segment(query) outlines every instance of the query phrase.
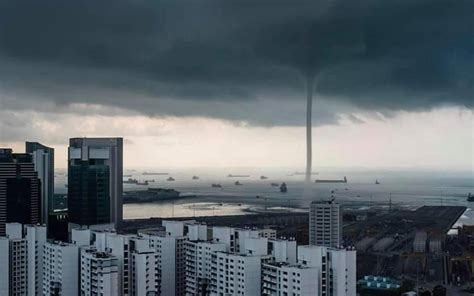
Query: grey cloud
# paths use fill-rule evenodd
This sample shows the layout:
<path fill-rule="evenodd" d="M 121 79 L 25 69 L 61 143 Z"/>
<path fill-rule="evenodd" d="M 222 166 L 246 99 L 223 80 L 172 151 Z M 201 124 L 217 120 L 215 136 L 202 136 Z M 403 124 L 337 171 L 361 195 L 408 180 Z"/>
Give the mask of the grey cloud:
<path fill-rule="evenodd" d="M 474 2 L 470 0 L 447 1 L 439 0 L 364 1 L 334 0 L 299 1 L 216 0 L 183 1 L 149 0 L 61 1 L 5 0 L 0 3 L 0 97 L 5 108 L 52 110 L 75 103 L 98 104 L 117 107 L 149 115 L 206 116 L 266 125 L 288 125 L 301 124 L 304 105 L 304 75 L 318 75 L 317 95 L 321 102 L 315 116 L 318 124 L 337 122 L 338 113 L 366 110 L 383 114 L 401 110 L 424 110 L 443 105 L 458 105 L 472 108 L 474 87 Z"/>

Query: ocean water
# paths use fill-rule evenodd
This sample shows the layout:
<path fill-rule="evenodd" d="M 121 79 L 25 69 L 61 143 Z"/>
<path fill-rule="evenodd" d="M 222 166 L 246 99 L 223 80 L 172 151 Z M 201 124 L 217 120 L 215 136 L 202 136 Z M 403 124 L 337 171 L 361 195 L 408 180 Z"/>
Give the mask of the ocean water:
<path fill-rule="evenodd" d="M 143 204 L 124 204 L 124 219 L 159 217 L 180 217 L 247 214 L 257 211 L 302 211 L 307 208 L 312 200 L 333 198 L 348 207 L 361 209 L 369 207 L 386 208 L 390 206 L 399 208 L 414 209 L 423 205 L 461 205 L 469 207 L 472 203 L 466 201 L 469 192 L 474 193 L 474 172 L 397 170 L 375 170 L 353 169 L 348 170 L 324 169 L 319 170 L 318 175 L 312 175 L 313 179 L 343 179 L 346 175 L 348 183 L 312 183 L 309 187 L 305 186 L 304 175 L 296 173 L 297 170 L 289 168 L 275 169 L 234 168 L 224 169 L 179 169 L 147 168 L 145 169 L 125 170 L 123 175 L 129 175 L 141 181 L 154 179 L 147 187 L 154 188 L 172 188 L 180 191 L 182 195 L 193 196 L 177 200 Z M 57 193 L 66 192 L 65 184 L 67 180 L 65 172 L 58 172 L 55 185 Z M 288 193 L 281 193 L 278 187 L 272 187 L 271 183 L 279 183 L 286 182 L 288 189 Z M 146 190 L 147 186 L 124 184 L 124 190 Z M 154 172 L 169 173 L 169 175 L 142 175 L 146 172 Z M 227 174 L 242 175 L 249 175 L 249 177 L 228 177 Z M 223 188 L 211 188 L 212 183 L 220 183 Z M 199 176 L 199 180 L 191 180 L 194 175 Z M 169 177 L 173 177 L 176 181 L 165 181 Z M 260 176 L 265 176 L 269 178 L 261 181 Z M 240 186 L 235 185 L 236 180 L 240 182 Z M 375 185 L 375 180 L 380 181 L 379 185 Z"/>

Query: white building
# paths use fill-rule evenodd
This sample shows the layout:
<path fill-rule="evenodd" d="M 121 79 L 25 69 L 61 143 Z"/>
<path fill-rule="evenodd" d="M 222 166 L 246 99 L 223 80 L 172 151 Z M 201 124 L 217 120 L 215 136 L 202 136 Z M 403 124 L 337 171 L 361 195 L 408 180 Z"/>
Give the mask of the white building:
<path fill-rule="evenodd" d="M 223 252 L 217 252 L 212 255 L 211 275 L 212 274 L 210 289 L 211 291 L 210 295 L 260 295 L 261 289 L 261 267 L 262 257 L 257 255 L 251 255 L 235 254 Z"/>
<path fill-rule="evenodd" d="M 118 295 L 118 259 L 113 255 L 103 252 L 99 252 L 93 247 L 82 247 L 80 251 L 80 295 L 82 296 L 103 295 L 114 296 Z"/>
<path fill-rule="evenodd" d="M 8 238 L 6 237 L 0 237 L 0 295 L 9 295 L 9 286 L 10 288 L 9 277 L 10 272 L 9 270 L 10 264 L 9 251 L 9 247 L 10 243 Z"/>
<path fill-rule="evenodd" d="M 275 229 L 267 228 L 263 228 L 265 229 L 258 229 L 259 236 L 261 237 L 273 239 L 276 239 L 277 233 Z"/>
<path fill-rule="evenodd" d="M 149 240 L 150 246 L 153 249 L 158 253 L 159 263 L 159 268 L 161 271 L 161 280 L 160 287 L 162 295 L 167 295 L 171 296 L 176 295 L 185 295 L 186 285 L 185 242 L 187 241 L 187 237 L 183 236 L 170 236 L 162 232 L 146 231 L 147 232 L 140 233 L 144 238 Z"/>
<path fill-rule="evenodd" d="M 267 263 L 262 265 L 262 295 L 290 295 L 295 296 L 316 295 L 320 289 L 319 282 L 315 277 L 319 270 L 315 267 L 310 267 L 302 265 L 293 265 L 286 263 Z"/>
<path fill-rule="evenodd" d="M 131 270 L 130 269 L 130 238 L 134 237 L 131 235 L 122 235 L 111 232 L 93 232 L 93 240 L 95 241 L 95 245 L 98 251 L 102 252 L 106 252 L 110 254 L 114 255 L 117 260 L 118 266 L 118 287 L 119 285 L 118 295 L 120 296 L 129 294 L 129 279 Z"/>
<path fill-rule="evenodd" d="M 223 243 L 215 243 L 211 241 L 186 241 L 186 295 L 207 295 L 209 292 L 211 277 L 212 256 L 217 252 L 226 251 L 226 245 Z"/>
<path fill-rule="evenodd" d="M 130 265 L 130 278 L 129 282 L 130 291 L 129 295 L 138 296 L 142 295 L 151 296 L 155 296 L 160 295 L 160 285 L 161 273 L 159 267 L 159 253 L 150 247 L 149 241 L 146 239 L 137 237 L 130 239 L 131 258 Z"/>
<path fill-rule="evenodd" d="M 220 227 L 212 227 L 212 238 L 214 242 L 223 243 L 227 245 L 227 251 L 232 253 L 234 252 L 239 253 L 244 246 L 244 239 L 248 237 L 255 238 L 259 238 L 259 230 L 242 229 L 229 227 L 222 226 L 224 227 L 218 226 Z"/>
<path fill-rule="evenodd" d="M 307 295 L 330 296 L 356 296 L 356 259 L 354 250 L 334 249 L 318 246 L 300 246 L 298 249 L 298 262 L 295 264 L 283 262 L 276 262 L 264 263 L 262 269 L 262 291 L 263 295 L 291 295 L 300 296 Z"/>
<path fill-rule="evenodd" d="M 75 245 L 61 242 L 48 242 L 44 245 L 43 254 L 43 280 L 42 287 L 43 295 L 77 295 L 79 292 L 79 247 Z"/>
<path fill-rule="evenodd" d="M 278 263 L 283 262 L 294 264 L 297 262 L 297 244 L 295 240 L 272 239 L 268 239 L 268 255 L 272 255 L 270 261 Z"/>
<path fill-rule="evenodd" d="M 28 262 L 27 272 L 28 286 L 28 295 L 34 296 L 42 293 L 42 282 L 43 270 L 43 247 L 46 242 L 47 238 L 47 230 L 45 226 L 31 225 L 26 225 L 27 254 Z"/>
<path fill-rule="evenodd" d="M 310 206 L 309 221 L 309 241 L 310 245 L 314 245 L 330 247 L 339 247 L 342 243 L 342 210 L 341 205 L 333 201 L 313 201 Z"/>
<path fill-rule="evenodd" d="M 298 246 L 298 264 L 308 267 L 313 267 L 318 270 L 317 279 L 319 279 L 320 295 L 323 296 L 356 296 L 356 250 L 337 249 L 318 246 Z"/>
<path fill-rule="evenodd" d="M 27 249 L 27 242 L 23 235 L 23 228 L 21 224 L 17 223 L 6 223 L 5 227 L 6 236 L 0 239 L 0 261 L 4 262 L 8 262 L 8 264 L 4 266 L 0 266 L 0 284 L 0 291 L 5 294 L 0 294 L 1 295 L 27 295 L 28 291 L 27 289 L 28 285 L 27 269 L 28 265 Z M 2 285 L 6 280 L 8 285 Z"/>
<path fill-rule="evenodd" d="M 80 247 L 81 246 L 90 246 L 92 243 L 92 233 L 90 229 L 82 228 L 71 229 L 71 243 L 72 243 Z"/>

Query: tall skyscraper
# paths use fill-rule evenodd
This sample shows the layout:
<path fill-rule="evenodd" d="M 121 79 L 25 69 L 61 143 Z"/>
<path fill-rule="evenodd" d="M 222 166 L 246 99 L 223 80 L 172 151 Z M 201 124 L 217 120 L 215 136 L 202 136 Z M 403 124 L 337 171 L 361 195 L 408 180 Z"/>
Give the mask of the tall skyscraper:
<path fill-rule="evenodd" d="M 332 201 L 313 201 L 310 206 L 309 223 L 309 240 L 310 245 L 314 245 L 338 248 L 342 243 L 342 209 L 339 203 Z"/>
<path fill-rule="evenodd" d="M 40 195 L 41 185 L 34 167 L 31 155 L 24 153 L 12 153 L 12 149 L 8 149 L 0 148 L 0 236 L 5 235 L 5 224 L 9 222 L 16 222 L 24 224 L 35 224 L 40 222 Z"/>
<path fill-rule="evenodd" d="M 113 223 L 116 229 L 121 229 L 123 213 L 122 207 L 123 177 L 123 138 L 70 138 L 68 161 L 68 203 L 69 221 L 74 224 L 81 225 L 89 225 Z"/>
<path fill-rule="evenodd" d="M 37 142 L 25 142 L 25 149 L 26 153 L 31 154 L 35 169 L 41 182 L 41 197 L 40 201 L 41 211 L 41 223 L 48 225 L 48 215 L 53 211 L 54 185 L 54 149 L 43 145 Z"/>

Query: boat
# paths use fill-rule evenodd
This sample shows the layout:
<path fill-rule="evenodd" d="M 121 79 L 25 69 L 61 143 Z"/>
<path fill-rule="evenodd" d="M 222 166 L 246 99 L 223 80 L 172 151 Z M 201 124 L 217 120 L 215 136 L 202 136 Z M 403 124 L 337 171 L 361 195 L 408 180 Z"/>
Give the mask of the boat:
<path fill-rule="evenodd" d="M 192 180 L 197 180 L 200 178 L 198 176 L 194 176 L 193 175 Z"/>
<path fill-rule="evenodd" d="M 277 187 L 281 185 L 277 183 L 276 183 L 271 183 L 272 188 L 273 187 Z"/>
<path fill-rule="evenodd" d="M 375 181 L 376 186 L 377 185 L 381 184 L 380 183 L 377 178 Z"/>
<path fill-rule="evenodd" d="M 467 199 L 468 202 L 474 202 L 474 195 L 473 195 L 469 192 Z"/>
<path fill-rule="evenodd" d="M 149 182 L 146 180 L 142 182 L 137 181 L 135 184 L 138 185 L 145 186 L 149 185 Z"/>
<path fill-rule="evenodd" d="M 174 181 L 176 180 L 172 177 L 170 177 L 165 180 L 167 181 Z"/>
<path fill-rule="evenodd" d="M 127 175 L 123 175 L 123 177 L 132 177 L 132 175 L 128 174 Z"/>
<path fill-rule="evenodd" d="M 335 179 L 337 180 L 332 179 L 334 180 L 328 179 L 317 179 L 316 178 L 315 183 L 348 183 L 346 176 L 343 176 L 345 177 L 341 180 Z"/>
<path fill-rule="evenodd" d="M 155 179 L 151 179 L 149 180 L 145 180 L 148 182 L 155 182 Z"/>
<path fill-rule="evenodd" d="M 285 193 L 287 192 L 287 187 L 285 182 L 283 182 L 280 187 L 280 192 Z"/>
<path fill-rule="evenodd" d="M 137 184 L 138 182 L 138 180 L 137 179 L 129 178 L 128 179 L 123 181 L 123 184 Z"/>
<path fill-rule="evenodd" d="M 250 177 L 250 175 L 236 175 L 230 174 L 226 176 L 232 178 L 238 177 L 245 178 Z"/>
<path fill-rule="evenodd" d="M 211 187 L 214 188 L 222 188 L 222 185 L 220 184 L 212 184 Z"/>
<path fill-rule="evenodd" d="M 262 175 L 263 176 L 260 176 L 261 181 L 262 180 L 265 180 L 269 178 L 267 177 Z"/>
<path fill-rule="evenodd" d="M 169 175 L 169 173 L 152 172 L 151 172 L 143 172 L 142 175 Z"/>
<path fill-rule="evenodd" d="M 237 180 L 234 184 L 237 186 L 244 185 L 238 181 Z"/>

